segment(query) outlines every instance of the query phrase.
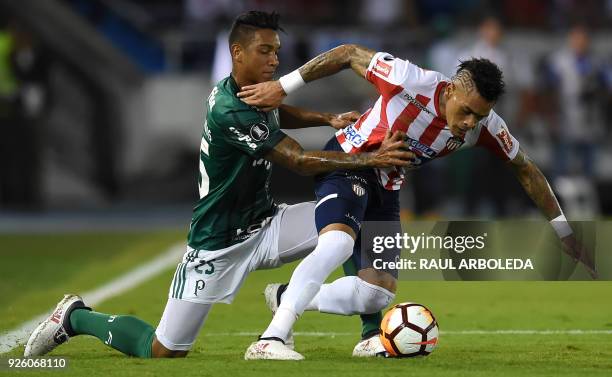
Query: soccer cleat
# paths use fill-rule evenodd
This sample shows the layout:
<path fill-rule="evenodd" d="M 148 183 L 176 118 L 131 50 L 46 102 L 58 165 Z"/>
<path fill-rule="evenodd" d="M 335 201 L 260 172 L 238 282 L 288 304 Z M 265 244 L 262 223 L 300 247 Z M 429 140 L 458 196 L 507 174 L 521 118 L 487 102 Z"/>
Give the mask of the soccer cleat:
<path fill-rule="evenodd" d="M 373 334 L 359 341 L 354 348 L 352 355 L 354 357 L 388 357 L 387 353 L 382 343 L 378 332 L 374 332 Z"/>
<path fill-rule="evenodd" d="M 244 360 L 303 360 L 304 358 L 301 354 L 289 348 L 278 338 L 267 338 L 265 339 L 261 339 L 251 344 L 247 349 L 244 356 Z"/>
<path fill-rule="evenodd" d="M 274 315 L 280 304 L 281 298 L 282 295 L 287 288 L 288 284 L 273 283 L 267 285 L 264 291 L 265 300 L 268 307 Z M 294 331 L 290 330 L 285 341 L 285 345 L 289 348 L 293 350 L 295 347 L 293 332 Z"/>
<path fill-rule="evenodd" d="M 43 321 L 31 334 L 27 342 L 24 353 L 24 357 L 35 357 L 45 355 L 61 344 L 66 342 L 70 337 L 76 335 L 71 327 L 69 318 L 72 311 L 77 308 L 91 309 L 85 306 L 81 297 L 76 295 L 67 294 L 57 305 L 51 316 Z"/>

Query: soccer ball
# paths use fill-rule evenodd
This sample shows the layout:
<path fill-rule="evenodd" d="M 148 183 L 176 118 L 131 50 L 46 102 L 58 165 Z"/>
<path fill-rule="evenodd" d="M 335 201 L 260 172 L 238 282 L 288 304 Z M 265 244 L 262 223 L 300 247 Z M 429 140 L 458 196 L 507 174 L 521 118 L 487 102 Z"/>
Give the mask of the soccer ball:
<path fill-rule="evenodd" d="M 402 357 L 425 356 L 431 353 L 437 344 L 439 331 L 437 322 L 431 311 L 422 305 L 414 303 L 400 303 L 391 308 L 385 315 L 382 320 L 380 337 L 381 341 L 389 355 L 393 357 Z"/>

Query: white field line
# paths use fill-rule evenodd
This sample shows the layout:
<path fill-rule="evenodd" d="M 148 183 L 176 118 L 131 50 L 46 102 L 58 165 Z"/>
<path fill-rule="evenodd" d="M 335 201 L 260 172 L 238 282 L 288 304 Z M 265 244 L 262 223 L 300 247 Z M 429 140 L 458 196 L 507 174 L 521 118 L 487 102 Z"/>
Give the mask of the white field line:
<path fill-rule="evenodd" d="M 452 330 L 440 331 L 440 335 L 612 335 L 612 330 L 582 330 L 578 329 L 558 330 L 528 330 L 507 329 L 503 330 Z M 358 332 L 294 332 L 294 336 L 317 337 L 355 336 L 359 336 Z M 219 332 L 203 333 L 204 336 L 216 337 L 221 336 L 249 337 L 251 336 L 255 337 L 261 335 L 261 332 Z"/>
<path fill-rule="evenodd" d="M 94 306 L 110 298 L 118 295 L 129 290 L 142 283 L 173 265 L 179 263 L 181 257 L 185 251 L 185 245 L 182 243 L 173 246 L 151 261 L 124 274 L 96 289 L 86 292 L 81 295 L 88 306 Z M 36 316 L 18 327 L 0 334 L 0 354 L 5 353 L 26 342 L 32 331 L 45 319 L 52 313 L 53 309 Z M 62 297 L 58 297 L 58 302 Z"/>

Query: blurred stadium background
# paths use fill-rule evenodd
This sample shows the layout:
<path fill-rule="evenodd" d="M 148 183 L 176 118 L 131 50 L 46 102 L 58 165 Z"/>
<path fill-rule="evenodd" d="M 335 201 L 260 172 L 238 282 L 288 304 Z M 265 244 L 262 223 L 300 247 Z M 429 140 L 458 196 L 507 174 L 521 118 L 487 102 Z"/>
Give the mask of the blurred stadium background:
<path fill-rule="evenodd" d="M 258 9 L 280 12 L 283 27 L 279 74 L 287 73 L 317 54 L 342 43 L 358 43 L 408 59 L 424 67 L 451 75 L 460 57 L 485 56 L 502 66 L 509 90 L 496 108 L 526 151 L 545 172 L 571 218 L 595 219 L 612 215 L 612 42 L 612 1 L 608 0 L 462 0 L 363 0 L 359 1 L 291 0 L 174 0 L 0 0 L 0 229 L 15 231 L 69 227 L 177 226 L 186 229 L 197 193 L 197 159 L 203 115 L 202 103 L 216 81 L 231 72 L 226 34 L 233 18 L 243 10 Z M 435 163 L 411 174 L 402 194 L 404 217 L 485 218 L 539 216 L 507 168 L 483 151 L 472 150 Z M 288 99 L 290 103 L 320 111 L 365 111 L 376 95 L 372 87 L 349 71 L 312 84 Z M 294 202 L 313 199 L 311 178 L 298 177 L 277 167 L 272 183 L 277 201 Z M 324 128 L 291 133 L 308 149 L 320 149 L 333 131 Z"/>

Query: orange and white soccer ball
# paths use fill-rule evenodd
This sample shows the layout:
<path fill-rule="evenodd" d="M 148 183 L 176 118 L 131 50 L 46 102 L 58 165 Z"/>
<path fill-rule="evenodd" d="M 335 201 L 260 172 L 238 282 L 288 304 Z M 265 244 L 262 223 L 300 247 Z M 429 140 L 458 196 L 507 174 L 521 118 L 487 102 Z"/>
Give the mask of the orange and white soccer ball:
<path fill-rule="evenodd" d="M 439 331 L 437 322 L 431 311 L 422 305 L 414 303 L 401 303 L 392 307 L 384 316 L 381 325 L 381 331 L 380 338 L 386 350 L 391 357 L 402 357 L 425 356 L 430 354 L 435 348 L 437 344 Z"/>

